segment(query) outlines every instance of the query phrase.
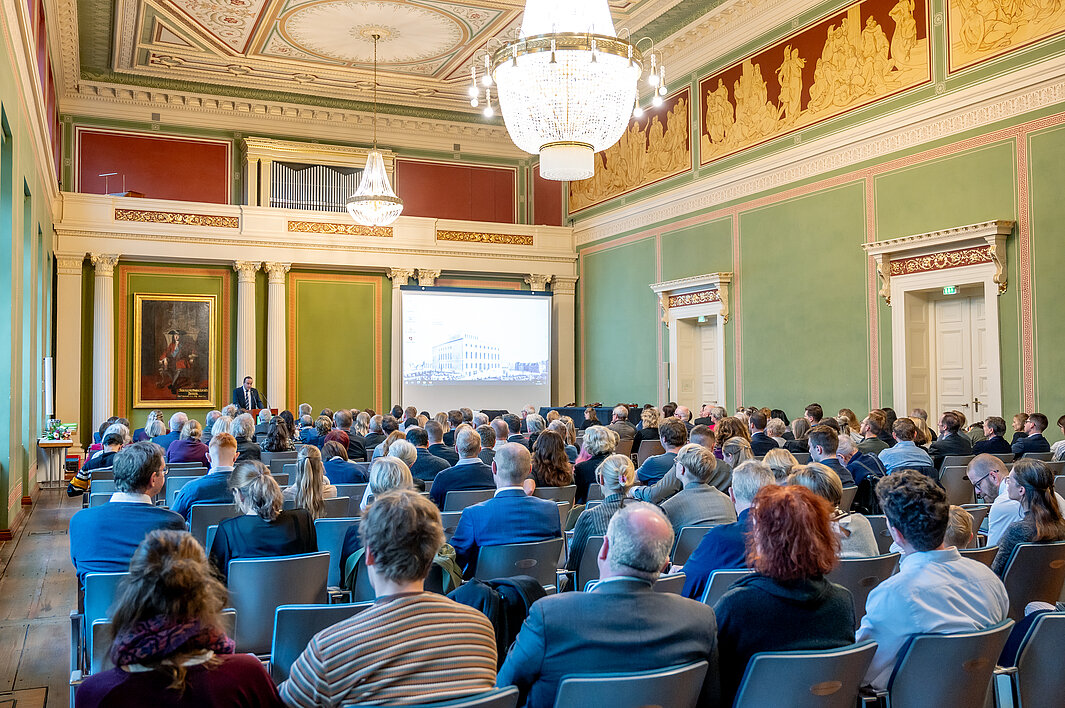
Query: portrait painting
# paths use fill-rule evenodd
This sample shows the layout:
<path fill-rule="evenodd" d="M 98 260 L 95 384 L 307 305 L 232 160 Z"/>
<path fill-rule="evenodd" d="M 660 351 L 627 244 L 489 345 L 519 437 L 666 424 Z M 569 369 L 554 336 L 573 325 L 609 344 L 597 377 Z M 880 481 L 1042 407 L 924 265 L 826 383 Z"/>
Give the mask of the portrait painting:
<path fill-rule="evenodd" d="M 183 406 L 211 407 L 216 399 L 217 385 L 214 362 L 219 353 L 215 327 L 216 305 L 214 296 L 134 294 L 134 406 L 166 406 L 179 403 Z"/>

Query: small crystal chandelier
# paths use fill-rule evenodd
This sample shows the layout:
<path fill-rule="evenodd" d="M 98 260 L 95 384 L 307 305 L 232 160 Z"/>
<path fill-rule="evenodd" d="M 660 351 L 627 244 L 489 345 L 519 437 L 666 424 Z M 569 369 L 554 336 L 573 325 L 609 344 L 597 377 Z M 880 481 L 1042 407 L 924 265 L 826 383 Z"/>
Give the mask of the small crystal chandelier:
<path fill-rule="evenodd" d="M 394 192 L 389 182 L 381 152 L 377 148 L 376 126 L 377 106 L 377 44 L 380 34 L 373 34 L 374 46 L 373 113 L 373 149 L 367 154 L 367 161 L 357 190 L 349 198 L 346 205 L 349 213 L 356 222 L 365 226 L 377 227 L 391 225 L 400 215 L 403 208 L 403 202 Z"/>
<path fill-rule="evenodd" d="M 495 82 L 499 107 L 512 140 L 520 149 L 540 156 L 540 175 L 549 180 L 581 180 L 594 175 L 594 153 L 609 148 L 621 138 L 634 111 L 638 112 L 637 83 L 643 72 L 643 56 L 635 44 L 617 37 L 606 0 L 527 0 L 520 39 L 495 51 L 490 59 L 486 52 L 481 83 L 485 92 L 485 116 L 492 116 L 490 88 Z M 658 103 L 665 94 L 664 68 L 657 64 L 652 45 L 649 80 Z M 478 107 L 480 93 L 476 64 L 471 69 L 471 105 Z"/>

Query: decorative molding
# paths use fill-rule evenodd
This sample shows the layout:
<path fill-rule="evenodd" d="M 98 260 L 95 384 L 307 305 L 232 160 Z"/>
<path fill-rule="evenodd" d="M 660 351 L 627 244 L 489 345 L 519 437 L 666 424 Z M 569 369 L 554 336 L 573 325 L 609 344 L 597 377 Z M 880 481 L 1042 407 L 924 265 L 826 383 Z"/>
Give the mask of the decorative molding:
<path fill-rule="evenodd" d="M 268 262 L 263 264 L 263 269 L 267 272 L 268 276 L 269 284 L 284 284 L 286 281 L 286 276 L 292 265 L 287 263 Z"/>
<path fill-rule="evenodd" d="M 732 281 L 732 272 L 718 272 L 651 284 L 649 287 L 657 294 L 662 312 L 662 322 L 668 326 L 670 310 L 674 308 L 705 304 L 720 303 L 720 315 L 724 324 L 730 320 L 729 301 L 727 287 Z"/>
<path fill-rule="evenodd" d="M 716 289 L 709 289 L 692 292 L 679 295 L 671 295 L 668 299 L 668 308 L 672 308 L 698 304 L 717 302 L 721 301 L 720 291 Z"/>
<path fill-rule="evenodd" d="M 530 285 L 531 291 L 545 291 L 547 286 L 552 280 L 552 275 L 532 274 L 524 276 L 524 282 Z"/>
<path fill-rule="evenodd" d="M 436 241 L 443 241 L 483 243 L 507 245 L 534 246 L 534 240 L 533 235 L 521 234 L 507 234 L 480 232 L 474 232 L 439 230 L 436 235 Z"/>
<path fill-rule="evenodd" d="M 114 269 L 120 257 L 120 254 L 105 254 L 91 253 L 89 256 L 91 262 L 95 268 L 96 277 L 112 277 Z"/>
<path fill-rule="evenodd" d="M 428 287 L 432 287 L 435 283 L 436 278 L 440 277 L 441 269 L 427 269 L 419 268 L 417 271 L 417 281 L 419 286 Z"/>
<path fill-rule="evenodd" d="M 56 260 L 57 272 L 61 275 L 81 275 L 84 261 L 86 256 L 84 253 L 80 254 L 74 253 L 55 253 Z"/>
<path fill-rule="evenodd" d="M 389 268 L 386 272 L 388 278 L 392 280 L 393 284 L 393 288 L 398 288 L 407 285 L 409 280 L 414 277 L 415 271 L 414 269 L 401 268 Z"/>
<path fill-rule="evenodd" d="M 373 227 L 350 223 L 339 223 L 289 220 L 287 224 L 287 231 L 295 233 L 313 233 L 339 235 L 346 235 L 389 238 L 393 237 L 393 227 Z"/>
<path fill-rule="evenodd" d="M 240 228 L 239 217 L 235 216 L 141 210 L 115 208 L 113 218 L 117 221 L 123 221 L 143 223 L 158 223 L 221 228 Z"/>
<path fill-rule="evenodd" d="M 255 274 L 262 266 L 262 262 L 248 261 L 243 261 L 239 260 L 234 262 L 233 268 L 238 274 L 238 282 L 243 283 L 253 283 L 255 279 Z"/>
<path fill-rule="evenodd" d="M 555 294 L 560 294 L 573 295 L 576 291 L 577 278 L 571 278 L 556 276 L 551 280 L 551 291 Z"/>
<path fill-rule="evenodd" d="M 991 245 L 971 248 L 941 252 L 927 255 L 891 260 L 890 265 L 890 276 L 896 276 L 940 270 L 976 264 L 992 262 Z"/>

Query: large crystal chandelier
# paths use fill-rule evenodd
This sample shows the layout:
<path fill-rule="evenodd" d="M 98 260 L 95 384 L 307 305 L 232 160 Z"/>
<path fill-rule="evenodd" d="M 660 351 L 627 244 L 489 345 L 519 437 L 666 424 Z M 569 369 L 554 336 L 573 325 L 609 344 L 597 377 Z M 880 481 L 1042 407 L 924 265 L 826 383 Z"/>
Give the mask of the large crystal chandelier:
<path fill-rule="evenodd" d="M 481 79 L 488 104 L 484 114 L 491 116 L 490 86 L 496 83 L 499 106 L 512 141 L 522 150 L 540 155 L 540 175 L 555 180 L 581 180 L 594 175 L 594 155 L 619 141 L 637 104 L 637 83 L 643 71 L 643 56 L 636 45 L 617 37 L 606 0 L 527 0 L 519 41 L 507 44 L 485 59 L 485 72 Z M 657 96 L 664 93 L 664 70 L 656 66 L 653 52 L 649 80 Z M 471 105 L 478 105 L 477 71 L 471 67 Z"/>
<path fill-rule="evenodd" d="M 377 110 L 377 44 L 380 34 L 373 34 L 374 46 L 373 107 L 373 149 L 367 154 L 367 161 L 357 190 L 349 198 L 346 205 L 349 213 L 356 222 L 365 226 L 377 227 L 391 225 L 400 215 L 403 208 L 403 202 L 394 192 L 389 182 L 381 152 L 377 148 L 376 130 Z"/>

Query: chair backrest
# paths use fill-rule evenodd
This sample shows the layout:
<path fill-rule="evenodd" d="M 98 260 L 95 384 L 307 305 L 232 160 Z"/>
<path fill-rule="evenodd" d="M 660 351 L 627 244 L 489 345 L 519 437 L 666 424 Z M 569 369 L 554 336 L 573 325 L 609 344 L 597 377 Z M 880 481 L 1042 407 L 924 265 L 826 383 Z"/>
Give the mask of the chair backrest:
<path fill-rule="evenodd" d="M 224 520 L 240 516 L 240 512 L 233 503 L 197 503 L 190 507 L 188 520 L 190 532 L 196 540 L 205 546 L 206 540 L 207 528 L 212 525 L 216 525 Z"/>
<path fill-rule="evenodd" d="M 599 569 L 597 559 L 604 541 L 604 536 L 598 535 L 588 537 L 577 568 L 575 584 L 575 589 L 585 589 L 588 582 L 599 579 Z"/>
<path fill-rule="evenodd" d="M 1011 452 L 1009 453 L 990 453 L 994 456 L 1006 463 L 1012 463 L 1015 459 L 1015 454 Z"/>
<path fill-rule="evenodd" d="M 288 679 L 290 667 L 307 646 L 312 637 L 320 631 L 351 617 L 373 604 L 367 603 L 292 605 L 282 605 L 276 608 L 270 654 L 270 673 L 276 684 Z"/>
<path fill-rule="evenodd" d="M 1056 475 L 1060 475 L 1065 473 L 1065 460 L 1060 461 L 1046 461 L 1046 465 L 1050 470 L 1052 474 Z"/>
<path fill-rule="evenodd" d="M 85 626 L 89 627 L 94 621 L 106 619 L 110 616 L 110 609 L 115 599 L 120 582 L 130 574 L 126 572 L 115 572 L 113 573 L 87 573 L 84 577 L 84 591 L 83 614 Z"/>
<path fill-rule="evenodd" d="M 468 490 L 448 491 L 445 496 L 444 511 L 460 511 L 465 508 L 491 499 L 494 495 L 495 489 L 478 489 L 474 490 Z"/>
<path fill-rule="evenodd" d="M 949 466 L 959 466 L 966 467 L 970 461 L 976 457 L 973 455 L 945 455 L 940 466 L 941 470 Z"/>
<path fill-rule="evenodd" d="M 511 686 L 503 688 L 498 688 L 487 692 L 464 698 L 444 702 L 412 704 L 405 704 L 403 708 L 516 708 L 519 695 L 517 687 Z M 381 704 L 350 704 L 345 708 L 368 708 L 372 705 L 381 708 Z"/>
<path fill-rule="evenodd" d="M 560 683 L 555 702 L 555 708 L 571 708 L 575 706 L 615 706 L 619 708 L 633 706 L 667 706 L 671 708 L 695 708 L 708 667 L 707 661 L 700 661 L 689 665 L 672 667 L 660 670 L 621 674 L 577 675 L 565 676 Z"/>
<path fill-rule="evenodd" d="M 604 499 L 604 496 L 602 488 L 598 483 L 590 483 L 588 491 L 587 501 L 591 501 L 596 500 L 600 501 Z"/>
<path fill-rule="evenodd" d="M 840 505 L 840 508 L 845 511 L 850 511 L 857 493 L 857 486 L 853 485 L 842 486 L 842 493 Z"/>
<path fill-rule="evenodd" d="M 811 457 L 809 453 L 798 452 L 794 452 L 793 455 L 796 459 L 799 464 L 808 464 Z"/>
<path fill-rule="evenodd" d="M 359 505 L 368 486 L 365 482 L 358 484 L 336 484 L 337 492 L 337 496 L 348 496 L 352 501 L 354 508 L 351 515 L 359 515 Z"/>
<path fill-rule="evenodd" d="M 1017 690 L 1022 708 L 1057 708 L 1065 695 L 1065 674 L 1062 670 L 1061 661 L 1065 653 L 1065 612 L 1046 612 L 1038 615 L 1029 628 L 1018 651 L 1017 660 Z"/>
<path fill-rule="evenodd" d="M 261 455 L 263 463 L 268 465 L 272 475 L 280 474 L 285 472 L 285 466 L 294 462 L 297 458 L 298 453 L 294 451 L 282 452 L 276 453 L 262 452 Z"/>
<path fill-rule="evenodd" d="M 272 474 L 272 475 L 277 483 L 282 489 L 288 486 L 289 484 L 290 475 L 285 473 L 280 473 L 278 474 Z"/>
<path fill-rule="evenodd" d="M 185 462 L 173 462 L 167 463 L 167 469 L 181 469 L 200 468 L 204 468 L 205 466 L 203 462 L 191 461 Z"/>
<path fill-rule="evenodd" d="M 109 466 L 107 467 L 103 467 L 91 470 L 91 479 L 95 481 L 101 479 L 114 480 L 113 467 Z"/>
<path fill-rule="evenodd" d="M 1011 554 L 1002 577 L 1010 600 L 1009 617 L 1016 622 L 1024 617 L 1024 608 L 1029 602 L 1041 601 L 1053 604 L 1058 601 L 1065 579 L 1065 541 L 1050 543 L 1026 543 L 1017 545 Z"/>
<path fill-rule="evenodd" d="M 613 454 L 622 454 L 627 457 L 631 455 L 632 451 L 633 440 L 629 439 L 630 440 L 620 440 L 617 444 Z"/>
<path fill-rule="evenodd" d="M 788 708 L 852 708 L 857 705 L 860 686 L 877 648 L 876 642 L 867 641 L 837 649 L 822 651 L 757 652 L 748 663 L 733 708 L 756 708 L 779 704 L 782 696 L 787 696 Z"/>
<path fill-rule="evenodd" d="M 455 531 L 462 514 L 462 510 L 458 511 L 445 511 L 441 513 L 442 523 L 446 540 L 449 542 Z"/>
<path fill-rule="evenodd" d="M 575 502 L 576 490 L 576 485 L 568 485 L 561 487 L 537 487 L 533 495 L 539 498 L 552 500 L 557 502 L 568 501 L 571 505 Z"/>
<path fill-rule="evenodd" d="M 364 553 L 359 556 L 355 566 L 355 574 L 354 581 L 351 588 L 349 588 L 352 592 L 352 600 L 357 603 L 362 602 L 372 601 L 376 599 L 376 593 L 370 581 L 365 561 L 365 555 Z"/>
<path fill-rule="evenodd" d="M 95 493 L 90 493 L 88 507 L 94 507 L 99 506 L 108 502 L 114 492 L 108 491 L 107 492 Z"/>
<path fill-rule="evenodd" d="M 113 493 L 117 490 L 114 479 L 93 479 L 91 484 L 90 493 Z"/>
<path fill-rule="evenodd" d="M 214 524 L 207 527 L 207 529 L 204 548 L 208 553 L 212 547 L 214 539 L 217 533 L 218 525 Z"/>
<path fill-rule="evenodd" d="M 1014 623 L 1010 620 L 980 631 L 950 634 L 916 634 L 901 652 L 888 685 L 891 706 L 935 706 L 939 708 L 968 708 L 985 705 L 994 667 Z"/>
<path fill-rule="evenodd" d="M 90 673 L 94 674 L 114 668 L 110 658 L 109 653 L 112 643 L 112 625 L 109 619 L 101 619 L 92 622 L 90 632 Z M 232 608 L 221 611 L 221 621 L 226 634 L 231 636 L 235 625 L 236 613 Z"/>
<path fill-rule="evenodd" d="M 987 517 L 991 507 L 985 504 L 966 504 L 963 508 L 973 517 L 973 532 L 975 537 L 984 521 Z"/>
<path fill-rule="evenodd" d="M 851 593 L 853 598 L 856 628 L 865 614 L 866 601 L 871 590 L 893 573 L 899 561 L 900 554 L 894 553 L 866 558 L 843 558 L 837 567 L 827 575 L 828 580 L 846 587 Z"/>
<path fill-rule="evenodd" d="M 879 552 L 882 554 L 889 553 L 893 541 L 887 528 L 887 520 L 885 515 L 868 515 L 866 517 L 869 522 L 877 541 Z"/>
<path fill-rule="evenodd" d="M 339 563 L 344 538 L 348 530 L 359 523 L 359 518 L 350 517 L 346 518 L 318 518 L 314 523 L 317 539 L 317 551 L 330 553 L 327 584 L 331 587 L 339 586 L 341 574 Z"/>
<path fill-rule="evenodd" d="M 686 575 L 683 573 L 672 573 L 674 574 L 660 575 L 653 586 L 653 590 L 657 592 L 676 594 L 681 594 L 683 590 L 686 580 Z"/>
<path fill-rule="evenodd" d="M 689 526 L 683 527 L 675 542 L 672 555 L 674 565 L 684 565 L 692 553 L 712 526 Z"/>
<path fill-rule="evenodd" d="M 1055 490 L 1057 494 L 1065 496 L 1065 475 L 1056 475 L 1054 481 Z"/>
<path fill-rule="evenodd" d="M 964 557 L 972 559 L 982 563 L 990 568 L 998 551 L 998 546 L 991 547 L 958 549 L 960 554 Z"/>
<path fill-rule="evenodd" d="M 350 517 L 351 498 L 346 496 L 339 496 L 324 500 L 323 518 L 345 518 Z"/>
<path fill-rule="evenodd" d="M 285 461 L 287 462 L 282 466 L 281 472 L 288 475 L 295 476 L 297 464 L 294 462 L 289 462 Z"/>
<path fill-rule="evenodd" d="M 524 575 L 532 576 L 542 585 L 554 585 L 556 581 L 556 570 L 559 557 L 563 547 L 564 539 L 560 537 L 543 541 L 479 547 L 475 577 L 486 580 Z"/>
<path fill-rule="evenodd" d="M 647 458 L 665 453 L 664 448 L 659 440 L 643 440 L 640 445 L 637 451 L 637 466 L 642 465 Z"/>
<path fill-rule="evenodd" d="M 906 466 L 905 469 L 909 469 L 927 476 L 938 483 L 939 481 L 939 470 L 933 465 L 913 465 L 911 466 Z"/>
<path fill-rule="evenodd" d="M 956 465 L 947 466 L 945 462 L 941 472 L 940 482 L 946 491 L 949 504 L 955 505 L 972 504 L 974 500 L 974 489 L 966 474 L 967 467 Z"/>
<path fill-rule="evenodd" d="M 165 482 L 165 496 L 167 508 L 172 508 L 177 492 L 188 483 L 199 478 L 196 476 L 167 476 Z"/>
<path fill-rule="evenodd" d="M 701 601 L 705 604 L 712 606 L 724 595 L 735 581 L 753 572 L 747 569 L 742 569 L 738 570 L 717 570 L 712 572 L 708 578 L 704 592 Z"/>
<path fill-rule="evenodd" d="M 273 626 L 266 618 L 273 616 L 278 606 L 288 604 L 324 604 L 327 600 L 327 581 L 330 558 L 329 553 L 313 553 L 283 557 L 236 559 L 230 561 L 228 569 L 228 584 L 231 604 L 237 610 L 237 623 L 234 636 L 237 651 L 258 654 L 270 652 Z"/>
<path fill-rule="evenodd" d="M 1026 452 L 1021 456 L 1027 459 L 1031 459 L 1043 461 L 1048 462 L 1052 460 L 1052 452 Z"/>

